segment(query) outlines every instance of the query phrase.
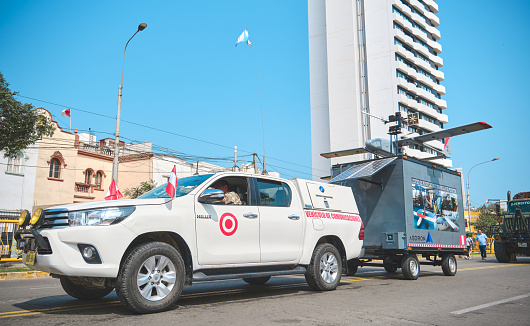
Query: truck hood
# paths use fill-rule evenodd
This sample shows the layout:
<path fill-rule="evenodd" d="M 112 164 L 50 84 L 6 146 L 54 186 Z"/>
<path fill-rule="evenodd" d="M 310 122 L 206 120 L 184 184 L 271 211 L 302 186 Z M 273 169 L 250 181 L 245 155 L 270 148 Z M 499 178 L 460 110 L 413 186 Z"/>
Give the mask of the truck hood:
<path fill-rule="evenodd" d="M 158 205 L 164 204 L 172 200 L 169 198 L 152 198 L 148 199 L 130 199 L 118 200 L 100 201 L 62 205 L 47 208 L 46 210 L 55 209 L 66 209 L 70 211 L 74 211 L 92 209 L 113 207 L 132 206 Z M 178 198 L 173 199 L 177 200 Z"/>

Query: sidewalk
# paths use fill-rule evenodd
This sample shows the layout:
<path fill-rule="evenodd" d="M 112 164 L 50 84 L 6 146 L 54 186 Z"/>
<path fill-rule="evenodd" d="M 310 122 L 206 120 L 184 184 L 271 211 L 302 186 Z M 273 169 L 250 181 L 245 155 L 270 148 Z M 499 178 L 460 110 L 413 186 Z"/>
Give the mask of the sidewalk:
<path fill-rule="evenodd" d="M 0 281 L 7 280 L 27 279 L 34 278 L 50 277 L 49 273 L 38 271 L 24 271 L 20 272 L 0 272 Z M 0 264 L 0 269 L 10 269 L 23 268 L 27 268 L 27 266 L 21 262 L 4 262 Z"/>

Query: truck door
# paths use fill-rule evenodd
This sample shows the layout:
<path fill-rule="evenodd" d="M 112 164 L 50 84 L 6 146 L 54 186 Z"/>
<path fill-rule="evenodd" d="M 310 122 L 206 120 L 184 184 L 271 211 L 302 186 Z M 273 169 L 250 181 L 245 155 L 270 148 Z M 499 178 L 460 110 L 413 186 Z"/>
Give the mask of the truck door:
<path fill-rule="evenodd" d="M 291 262 L 295 261 L 299 258 L 301 250 L 301 240 L 304 221 L 298 196 L 292 194 L 292 189 L 287 183 L 264 179 L 256 179 L 259 193 L 260 233 L 261 262 Z"/>
<path fill-rule="evenodd" d="M 229 186 L 228 192 L 235 192 L 241 200 L 241 204 L 202 204 L 195 200 L 196 227 L 198 260 L 200 265 L 234 264 L 245 263 L 258 263 L 260 258 L 259 239 L 259 213 L 256 205 L 251 205 L 248 178 L 244 177 L 226 177 L 212 182 L 211 186 L 220 180 L 226 181 Z"/>

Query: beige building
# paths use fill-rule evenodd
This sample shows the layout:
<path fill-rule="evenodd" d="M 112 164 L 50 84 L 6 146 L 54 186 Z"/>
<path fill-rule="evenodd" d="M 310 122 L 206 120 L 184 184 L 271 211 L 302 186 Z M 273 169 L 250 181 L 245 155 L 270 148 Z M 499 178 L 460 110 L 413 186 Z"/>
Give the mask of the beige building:
<path fill-rule="evenodd" d="M 63 130 L 46 109 L 38 108 L 42 113 L 55 124 L 56 128 L 52 137 L 44 137 L 36 145 L 36 164 L 34 179 L 31 183 L 33 189 L 32 207 L 22 207 L 33 210 L 59 205 L 103 200 L 112 180 L 112 170 L 114 150 L 114 139 L 106 138 L 97 142 L 95 135 L 84 133 L 78 133 L 76 128 L 74 133 Z M 152 153 L 152 143 L 126 144 L 120 141 L 118 187 L 122 194 L 125 189 L 139 186 L 143 182 L 154 180 L 157 186 L 167 182 L 173 165 L 177 165 L 177 178 L 183 178 L 197 173 L 210 173 L 229 169 L 219 166 L 203 162 L 188 163 L 182 159 L 176 156 Z M 20 196 L 27 196 L 31 193 L 26 190 L 26 194 L 20 193 Z"/>

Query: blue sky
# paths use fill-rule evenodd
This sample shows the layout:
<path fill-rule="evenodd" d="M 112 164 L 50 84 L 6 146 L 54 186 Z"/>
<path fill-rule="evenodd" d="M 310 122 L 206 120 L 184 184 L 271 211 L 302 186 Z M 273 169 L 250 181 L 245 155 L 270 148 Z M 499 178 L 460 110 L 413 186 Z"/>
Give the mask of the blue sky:
<path fill-rule="evenodd" d="M 82 131 L 94 130 L 99 139 L 112 136 L 115 128 L 118 86 L 121 78 L 123 47 L 142 21 L 148 24 L 147 28 L 136 35 L 127 48 L 123 91 L 121 135 L 125 140 L 147 141 L 188 155 L 190 160 L 216 158 L 212 163 L 230 167 L 235 145 L 241 160 L 249 160 L 252 152 L 263 155 L 260 101 L 260 84 L 264 111 L 265 142 L 268 170 L 277 170 L 285 177 L 310 178 L 311 161 L 307 5 L 305 1 L 93 1 L 15 1 L 1 0 L 0 5 L 0 69 L 13 91 L 21 92 L 18 100 L 48 109 L 65 128 L 69 122 L 59 114 L 66 107 L 72 107 L 72 126 Z M 514 193 L 530 190 L 529 151 L 523 137 L 528 134 L 526 126 L 530 118 L 530 108 L 525 98 L 530 70 L 526 62 L 530 48 L 527 36 L 530 29 L 525 22 L 530 12 L 530 2 L 526 1 L 459 1 L 438 0 L 442 50 L 447 95 L 443 97 L 448 102 L 449 127 L 480 121 L 490 122 L 494 129 L 453 138 L 452 145 L 454 167 L 463 167 L 465 179 L 472 165 L 497 157 L 501 160 L 475 167 L 471 174 L 471 204 L 480 205 L 488 199 L 505 198 L 507 189 Z M 233 45 L 246 26 L 255 48 Z"/>

